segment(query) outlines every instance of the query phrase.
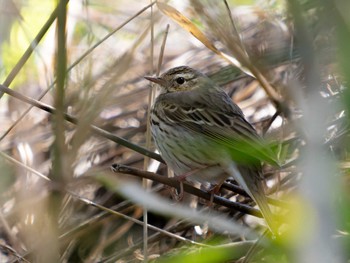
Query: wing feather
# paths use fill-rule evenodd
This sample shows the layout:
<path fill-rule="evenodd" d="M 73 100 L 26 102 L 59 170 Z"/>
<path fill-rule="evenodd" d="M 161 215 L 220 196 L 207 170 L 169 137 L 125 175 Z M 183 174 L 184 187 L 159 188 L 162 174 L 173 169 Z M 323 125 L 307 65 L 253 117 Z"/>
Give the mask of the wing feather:
<path fill-rule="evenodd" d="M 225 147 L 232 153 L 233 159 L 239 159 L 243 162 L 252 162 L 256 163 L 262 161 L 274 164 L 277 164 L 270 149 L 264 144 L 261 138 L 256 132 L 253 126 L 245 119 L 243 114 L 239 107 L 235 105 L 225 92 L 218 93 L 217 91 L 210 96 L 203 96 L 197 95 L 198 99 L 190 93 L 186 95 L 189 95 L 189 101 L 186 100 L 185 94 L 174 93 L 164 94 L 158 97 L 158 109 L 162 111 L 161 116 L 170 123 L 176 123 L 186 129 L 193 132 L 197 132 L 199 136 L 204 136 L 222 146 Z M 181 97 L 175 98 L 180 95 Z"/>

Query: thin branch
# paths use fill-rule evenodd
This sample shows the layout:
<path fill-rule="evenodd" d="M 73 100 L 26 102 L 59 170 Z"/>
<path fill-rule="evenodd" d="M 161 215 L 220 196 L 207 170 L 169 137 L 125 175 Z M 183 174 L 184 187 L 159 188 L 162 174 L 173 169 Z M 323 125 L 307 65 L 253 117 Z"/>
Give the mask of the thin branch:
<path fill-rule="evenodd" d="M 78 64 L 88 55 L 96 48 L 114 34 L 118 31 L 135 18 L 141 14 L 146 10 L 154 5 L 157 2 L 152 2 L 152 3 L 146 6 L 140 10 L 135 14 L 125 21 L 120 25 L 109 33 L 99 41 L 96 43 L 86 51 L 85 51 L 83 55 L 79 56 L 81 57 L 75 61 L 69 68 L 70 69 L 74 67 Z"/>
<path fill-rule="evenodd" d="M 160 162 L 164 163 L 164 160 L 157 154 L 144 148 L 130 142 L 124 139 L 106 131 L 94 125 L 89 125 L 92 132 L 105 138 L 124 146 L 141 154 L 147 156 Z M 56 109 L 51 106 L 21 94 L 20 93 L 0 84 L 0 92 L 3 92 L 17 99 L 27 103 L 40 109 L 52 114 L 56 114 Z M 64 112 L 64 119 L 69 122 L 74 124 L 78 124 L 78 119 Z"/>
<path fill-rule="evenodd" d="M 123 165 L 117 164 L 112 164 L 112 172 L 127 174 L 149 179 L 163 184 L 169 186 L 176 188 L 180 188 L 180 181 L 175 178 L 171 178 L 159 175 L 151 172 L 143 171 L 139 170 L 135 168 Z M 228 208 L 236 210 L 243 213 L 252 215 L 258 217 L 262 217 L 260 211 L 247 205 L 242 204 L 235 202 L 233 202 L 225 198 L 215 195 L 214 194 L 213 203 L 224 206 Z M 209 201 L 211 200 L 211 193 L 202 190 L 192 186 L 186 183 L 183 183 L 183 188 L 185 192 L 189 193 Z"/>
<path fill-rule="evenodd" d="M 108 256 L 100 261 L 98 262 L 103 263 L 115 262 L 118 260 L 116 259 L 121 259 L 133 253 L 138 249 L 142 247 L 142 242 L 144 241 L 140 241 L 125 249 L 120 251 L 120 250 L 113 254 L 109 256 Z M 182 240 L 178 240 L 184 242 L 188 244 L 196 246 L 199 248 L 205 248 L 212 247 L 212 246 L 205 244 L 186 239 Z M 164 236 L 164 232 L 158 232 L 148 237 L 148 242 L 154 242 L 158 241 Z M 180 221 L 167 227 L 164 231 L 165 231 L 172 233 L 169 231 L 174 231 L 178 225 L 179 224 L 183 223 L 183 221 Z M 252 245 L 252 241 L 245 241 L 249 244 Z"/>
<path fill-rule="evenodd" d="M 87 50 L 75 61 L 67 68 L 66 74 L 67 74 L 84 59 L 91 53 L 101 44 L 118 31 L 135 18 L 141 14 L 155 3 L 155 1 L 142 9 L 121 24 Z M 3 84 L 3 85 L 8 87 L 25 62 L 29 57 L 32 51 L 35 47 L 34 44 L 41 39 L 40 31 L 37 37 L 33 41 L 29 48 L 17 64 L 13 69 Z M 33 106 L 29 106 L 20 116 L 6 131 L 0 138 L 0 141 L 4 139 L 19 122 L 26 116 Z M 56 78 L 43 93 L 39 96 L 37 100 L 40 101 L 56 84 Z M 44 26 L 42 30 L 49 27 L 49 22 L 52 15 L 55 20 L 57 14 L 57 7 Z M 0 99 L 3 94 L 0 90 Z"/>
<path fill-rule="evenodd" d="M 8 155 L 3 152 L 0 151 L 0 156 L 8 161 L 13 163 L 25 169 L 41 178 L 47 181 L 51 181 L 48 177 L 38 172 L 32 168 L 24 164 L 12 157 Z"/>
<path fill-rule="evenodd" d="M 147 228 L 148 222 L 148 211 L 146 207 L 142 207 L 143 219 L 144 222 L 143 227 L 143 252 L 144 258 L 143 262 L 148 263 L 148 226 Z M 150 66 L 152 74 L 154 73 L 154 22 L 153 5 L 151 5 L 150 8 L 151 15 L 150 20 L 151 25 L 150 26 L 151 47 L 150 48 Z M 145 145 L 146 149 L 150 149 L 151 143 L 151 139 L 150 122 L 148 121 L 146 124 L 146 130 L 145 139 L 146 143 Z M 148 96 L 148 104 L 149 106 L 147 112 L 147 120 L 149 120 L 150 114 L 151 106 L 153 102 L 154 92 L 152 88 L 150 88 Z M 148 179 L 143 179 L 142 185 L 147 191 L 150 185 Z M 143 167 L 146 170 L 149 165 L 149 159 L 146 155 L 144 158 Z M 151 4 L 153 4 L 152 0 L 151 0 Z"/>
<path fill-rule="evenodd" d="M 156 75 L 158 76 L 160 73 L 161 66 L 163 61 L 165 46 L 169 31 L 169 29 L 170 25 L 168 24 L 167 24 L 164 34 L 160 52 L 158 63 Z"/>
<path fill-rule="evenodd" d="M 272 124 L 280 114 L 281 113 L 280 110 L 277 110 L 274 114 L 269 120 L 268 122 L 263 129 L 262 134 L 265 135 L 267 131 L 268 131 Z"/>
<path fill-rule="evenodd" d="M 228 15 L 228 16 L 230 20 L 231 26 L 235 35 L 237 36 L 237 42 L 240 46 L 241 49 L 246 53 L 244 45 L 242 41 L 242 39 L 237 29 L 236 24 L 234 21 L 231 10 L 230 9 L 228 2 L 225 0 L 224 1 L 224 2 Z"/>
<path fill-rule="evenodd" d="M 30 44 L 26 51 L 25 52 L 11 71 L 3 83 L 4 86 L 9 86 L 22 68 L 31 55 L 33 51 L 39 43 L 44 36 L 55 20 L 57 16 L 58 12 L 58 6 L 57 6 L 52 13 L 44 25 L 36 36 Z M 0 91 L 0 100 L 4 93 Z M 67 3 L 68 5 L 68 0 Z"/>
<path fill-rule="evenodd" d="M 110 214 L 116 216 L 120 217 L 124 219 L 132 222 L 141 226 L 145 224 L 144 222 L 137 219 L 124 214 L 106 207 L 98 204 L 86 198 L 84 198 L 72 192 L 68 191 L 67 191 L 70 195 L 74 197 L 88 205 L 91 206 L 95 207 L 102 211 L 105 211 Z M 191 244 L 201 245 L 201 244 L 170 232 L 157 227 L 149 224 L 146 224 L 148 229 L 153 230 L 167 236 L 174 238 L 179 241 L 185 242 Z M 64 236 L 60 236 L 61 239 Z"/>
<path fill-rule="evenodd" d="M 139 225 L 144 225 L 144 222 L 116 211 L 120 204 L 111 208 L 108 208 L 98 204 L 97 203 L 86 198 L 84 198 L 65 187 L 64 191 L 71 196 L 88 205 L 93 206 L 97 208 L 102 211 L 101 214 L 95 215 L 95 217 L 89 219 L 85 225 L 89 225 L 93 224 L 93 221 L 103 216 L 108 213 L 115 216 L 121 217 L 127 220 L 135 223 Z M 174 238 L 179 241 L 184 242 L 198 246 L 207 247 L 208 245 L 203 244 L 190 240 L 186 238 L 170 232 L 169 233 L 170 229 L 165 230 L 149 224 L 146 224 L 148 228 L 157 232 L 160 234 Z M 40 178 L 45 180 L 49 182 L 53 181 L 47 177 L 39 172 L 30 167 L 7 155 L 1 152 L 0 153 L 2 157 L 26 170 L 35 174 Z M 65 240 L 70 235 L 74 232 L 81 230 L 83 224 L 80 224 L 75 228 L 59 236 L 59 240 Z"/>
<path fill-rule="evenodd" d="M 258 253 L 258 249 L 260 248 L 262 243 L 266 240 L 266 236 L 270 235 L 269 234 L 269 231 L 267 230 L 265 231 L 264 231 L 257 241 L 258 242 L 254 242 L 254 243 L 250 248 L 244 258 L 242 262 L 242 263 L 246 263 L 253 262 L 253 257 Z"/>

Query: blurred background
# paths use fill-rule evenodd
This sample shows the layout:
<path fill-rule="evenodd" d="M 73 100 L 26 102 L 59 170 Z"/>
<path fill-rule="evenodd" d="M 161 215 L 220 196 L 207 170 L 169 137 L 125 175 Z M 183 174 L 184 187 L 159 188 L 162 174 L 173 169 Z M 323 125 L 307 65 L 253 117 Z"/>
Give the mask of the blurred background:
<path fill-rule="evenodd" d="M 158 1 L 81 1 L 0 0 L 0 161 L 0 262 L 332 262 L 350 262 L 349 143 L 348 111 L 350 107 L 350 94 L 347 85 L 350 79 L 350 3 L 346 0 L 218 0 Z M 271 206 L 280 225 L 279 234 L 273 237 L 269 234 L 253 201 L 231 179 L 227 181 L 219 194 L 224 201 L 215 201 L 209 209 L 204 196 L 190 189 L 182 202 L 174 201 L 171 188 L 157 179 L 145 180 L 145 170 L 166 177 L 170 173 L 157 154 L 149 133 L 148 114 L 158 90 L 142 77 L 160 74 L 171 67 L 187 65 L 206 74 L 222 87 L 242 109 L 246 117 L 269 143 L 279 166 L 267 164 L 263 167 Z M 110 168 L 116 164 L 132 167 L 123 171 Z"/>

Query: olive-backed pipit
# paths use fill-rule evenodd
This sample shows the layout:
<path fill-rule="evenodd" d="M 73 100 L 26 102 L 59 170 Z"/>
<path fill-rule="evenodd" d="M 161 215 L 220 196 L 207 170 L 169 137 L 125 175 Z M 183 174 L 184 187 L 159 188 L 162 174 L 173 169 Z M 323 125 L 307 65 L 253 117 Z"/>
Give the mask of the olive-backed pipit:
<path fill-rule="evenodd" d="M 161 86 L 162 92 L 156 99 L 151 111 L 151 127 L 153 138 L 162 157 L 175 174 L 187 180 L 203 183 L 209 183 L 219 188 L 225 180 L 231 176 L 237 181 L 258 205 L 271 231 L 273 231 L 275 224 L 264 191 L 260 157 L 262 141 L 251 124 L 245 118 L 240 108 L 233 102 L 229 96 L 205 75 L 187 66 L 181 66 L 169 70 L 159 77 L 144 77 Z"/>

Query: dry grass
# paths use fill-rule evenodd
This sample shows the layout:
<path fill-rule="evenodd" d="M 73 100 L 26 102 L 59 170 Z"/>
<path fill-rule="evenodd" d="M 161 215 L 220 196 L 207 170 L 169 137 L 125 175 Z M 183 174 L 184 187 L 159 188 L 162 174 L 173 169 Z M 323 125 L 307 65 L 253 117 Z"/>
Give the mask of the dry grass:
<path fill-rule="evenodd" d="M 233 1 L 176 1 L 156 6 L 147 1 L 70 1 L 67 12 L 63 0 L 52 14 L 30 1 L 26 4 L 8 0 L 7 5 L 0 10 L 7 18 L 0 29 L 2 50 L 0 92 L 5 92 L 0 101 L 1 190 L 0 194 L 1 262 L 134 262 L 155 260 L 161 262 L 347 262 L 350 253 L 341 249 L 349 244 L 348 136 L 347 111 L 350 106 L 347 86 L 350 67 L 346 59 L 350 40 L 350 25 L 342 14 L 347 6 L 346 1 L 314 3 L 310 0 L 301 5 L 297 0 L 290 1 L 287 7 L 283 3 L 244 7 L 235 5 Z M 208 208 L 209 193 L 185 184 L 186 198 L 180 203 L 173 200 L 169 186 L 178 187 L 178 182 L 166 177 L 167 170 L 159 155 L 155 154 L 148 130 L 148 110 L 156 93 L 142 76 L 155 74 L 178 65 L 188 65 L 206 73 L 226 90 L 261 134 L 271 143 L 282 167 L 263 166 L 271 202 L 281 224 L 280 236 L 273 238 L 266 233 L 260 214 L 249 197 L 233 181 L 227 181 L 212 206 Z M 25 47 L 19 47 L 14 37 L 29 39 Z M 327 16 L 338 17 L 331 22 L 325 20 Z"/>

